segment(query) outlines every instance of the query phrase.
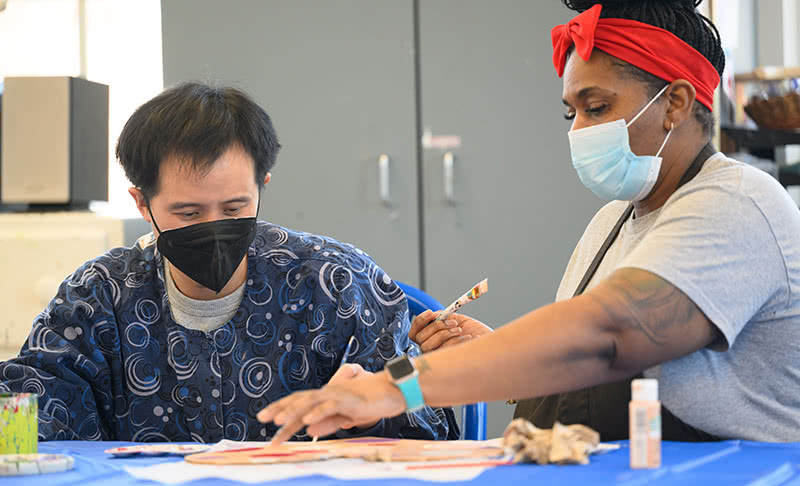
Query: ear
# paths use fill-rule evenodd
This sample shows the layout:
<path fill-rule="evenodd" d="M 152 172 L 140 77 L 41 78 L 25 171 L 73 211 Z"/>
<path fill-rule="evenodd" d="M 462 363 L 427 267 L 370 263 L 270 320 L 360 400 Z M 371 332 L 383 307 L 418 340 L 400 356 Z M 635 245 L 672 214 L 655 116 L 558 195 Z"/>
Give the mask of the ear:
<path fill-rule="evenodd" d="M 672 82 L 666 93 L 669 105 L 667 111 L 667 116 L 664 122 L 664 129 L 668 131 L 673 124 L 675 128 L 679 127 L 687 120 L 691 119 L 694 104 L 696 97 L 696 91 L 692 84 L 683 79 L 679 79 Z"/>
<path fill-rule="evenodd" d="M 136 204 L 137 208 L 145 221 L 152 224 L 150 213 L 148 209 L 148 204 L 147 200 L 143 194 L 139 189 L 134 187 L 130 187 L 128 191 L 133 198 Z"/>
<path fill-rule="evenodd" d="M 264 185 L 265 185 L 269 183 L 271 179 L 271 173 L 269 172 L 267 172 L 264 181 Z"/>

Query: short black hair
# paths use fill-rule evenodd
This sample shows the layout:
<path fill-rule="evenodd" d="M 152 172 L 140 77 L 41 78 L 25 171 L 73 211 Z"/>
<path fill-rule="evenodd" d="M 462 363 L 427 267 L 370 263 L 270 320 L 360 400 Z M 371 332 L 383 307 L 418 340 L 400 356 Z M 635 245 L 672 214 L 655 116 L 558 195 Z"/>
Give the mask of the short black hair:
<path fill-rule="evenodd" d="M 602 4 L 601 18 L 616 18 L 633 20 L 652 25 L 671 32 L 707 58 L 721 77 L 725 67 L 725 57 L 718 31 L 713 22 L 698 12 L 696 8 L 703 0 L 562 0 L 566 7 L 581 13 L 597 4 Z M 615 59 L 614 65 L 618 67 L 621 74 L 647 84 L 652 97 L 669 83 L 643 70 L 624 61 Z M 714 117 L 712 112 L 705 106 L 696 101 L 693 107 L 693 115 L 703 128 L 704 134 L 708 136 L 712 133 L 714 126 Z"/>
<path fill-rule="evenodd" d="M 256 183 L 261 189 L 267 173 L 271 171 L 281 147 L 269 116 L 254 100 L 241 90 L 230 87 L 215 87 L 195 82 L 185 82 L 167 89 L 138 108 L 126 123 L 120 135 L 116 148 L 116 156 L 130 182 L 141 191 L 148 201 L 159 192 L 159 174 L 162 163 L 169 157 L 176 156 L 182 158 L 195 170 L 208 171 L 224 152 L 237 143 L 253 158 Z"/>

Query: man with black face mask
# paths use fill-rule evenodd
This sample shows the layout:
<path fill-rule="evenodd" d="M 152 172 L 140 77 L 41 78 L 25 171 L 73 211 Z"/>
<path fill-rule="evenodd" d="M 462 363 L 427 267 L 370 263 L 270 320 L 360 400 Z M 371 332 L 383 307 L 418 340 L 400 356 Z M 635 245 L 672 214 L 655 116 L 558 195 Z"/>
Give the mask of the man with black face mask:
<path fill-rule="evenodd" d="M 39 393 L 39 435 L 44 440 L 199 441 L 270 439 L 277 430 L 256 421 L 256 412 L 291 392 L 347 380 L 379 370 L 394 357 L 418 350 L 408 339 L 408 313 L 404 294 L 370 257 L 351 245 L 257 220 L 260 190 L 268 181 L 280 146 L 268 114 L 239 90 L 188 83 L 167 90 L 139 108 L 128 121 L 119 138 L 117 156 L 133 186 L 129 191 L 143 216 L 154 228 L 131 248 L 116 248 L 80 267 L 62 283 L 56 296 L 38 317 L 18 357 L 0 364 L 0 391 Z M 435 439 L 458 438 L 452 410 L 426 407 L 414 413 L 357 425 L 336 434 L 343 437 L 359 435 Z M 338 368 L 351 337 L 348 365 Z"/>

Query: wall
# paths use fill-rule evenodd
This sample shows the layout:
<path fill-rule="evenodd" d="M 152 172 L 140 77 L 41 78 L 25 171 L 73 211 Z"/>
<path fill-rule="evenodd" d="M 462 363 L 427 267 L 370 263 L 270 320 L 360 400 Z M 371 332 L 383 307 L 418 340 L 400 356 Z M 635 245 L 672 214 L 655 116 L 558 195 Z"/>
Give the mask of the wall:
<path fill-rule="evenodd" d="M 109 85 L 109 203 L 103 213 L 117 216 L 138 217 L 138 213 L 127 191 L 129 184 L 113 155 L 116 140 L 125 122 L 136 107 L 162 90 L 161 29 L 160 0 L 10 0 L 4 11 L 0 12 L 0 78 L 11 76 L 83 76 L 90 80 Z"/>
<path fill-rule="evenodd" d="M 756 58 L 757 65 L 762 66 L 778 66 L 783 65 L 783 40 L 784 26 L 782 19 L 783 0 L 759 0 L 756 13 L 757 21 Z"/>
<path fill-rule="evenodd" d="M 751 72 L 756 66 L 756 15 L 756 10 L 755 0 L 737 0 L 739 9 L 738 16 L 736 25 L 738 41 L 733 51 L 733 67 L 735 73 Z"/>

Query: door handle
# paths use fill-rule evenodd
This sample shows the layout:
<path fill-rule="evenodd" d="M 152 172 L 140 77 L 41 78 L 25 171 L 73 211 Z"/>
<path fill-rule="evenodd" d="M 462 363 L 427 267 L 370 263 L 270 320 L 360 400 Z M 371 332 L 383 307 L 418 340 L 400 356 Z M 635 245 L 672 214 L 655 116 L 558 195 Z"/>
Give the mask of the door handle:
<path fill-rule="evenodd" d="M 454 192 L 454 155 L 451 151 L 444 154 L 443 161 L 443 169 L 444 191 L 445 200 L 450 204 L 455 204 L 456 202 Z"/>
<path fill-rule="evenodd" d="M 381 154 L 378 159 L 379 169 L 379 193 L 381 202 L 386 206 L 391 206 L 390 181 L 390 160 L 387 154 Z"/>

